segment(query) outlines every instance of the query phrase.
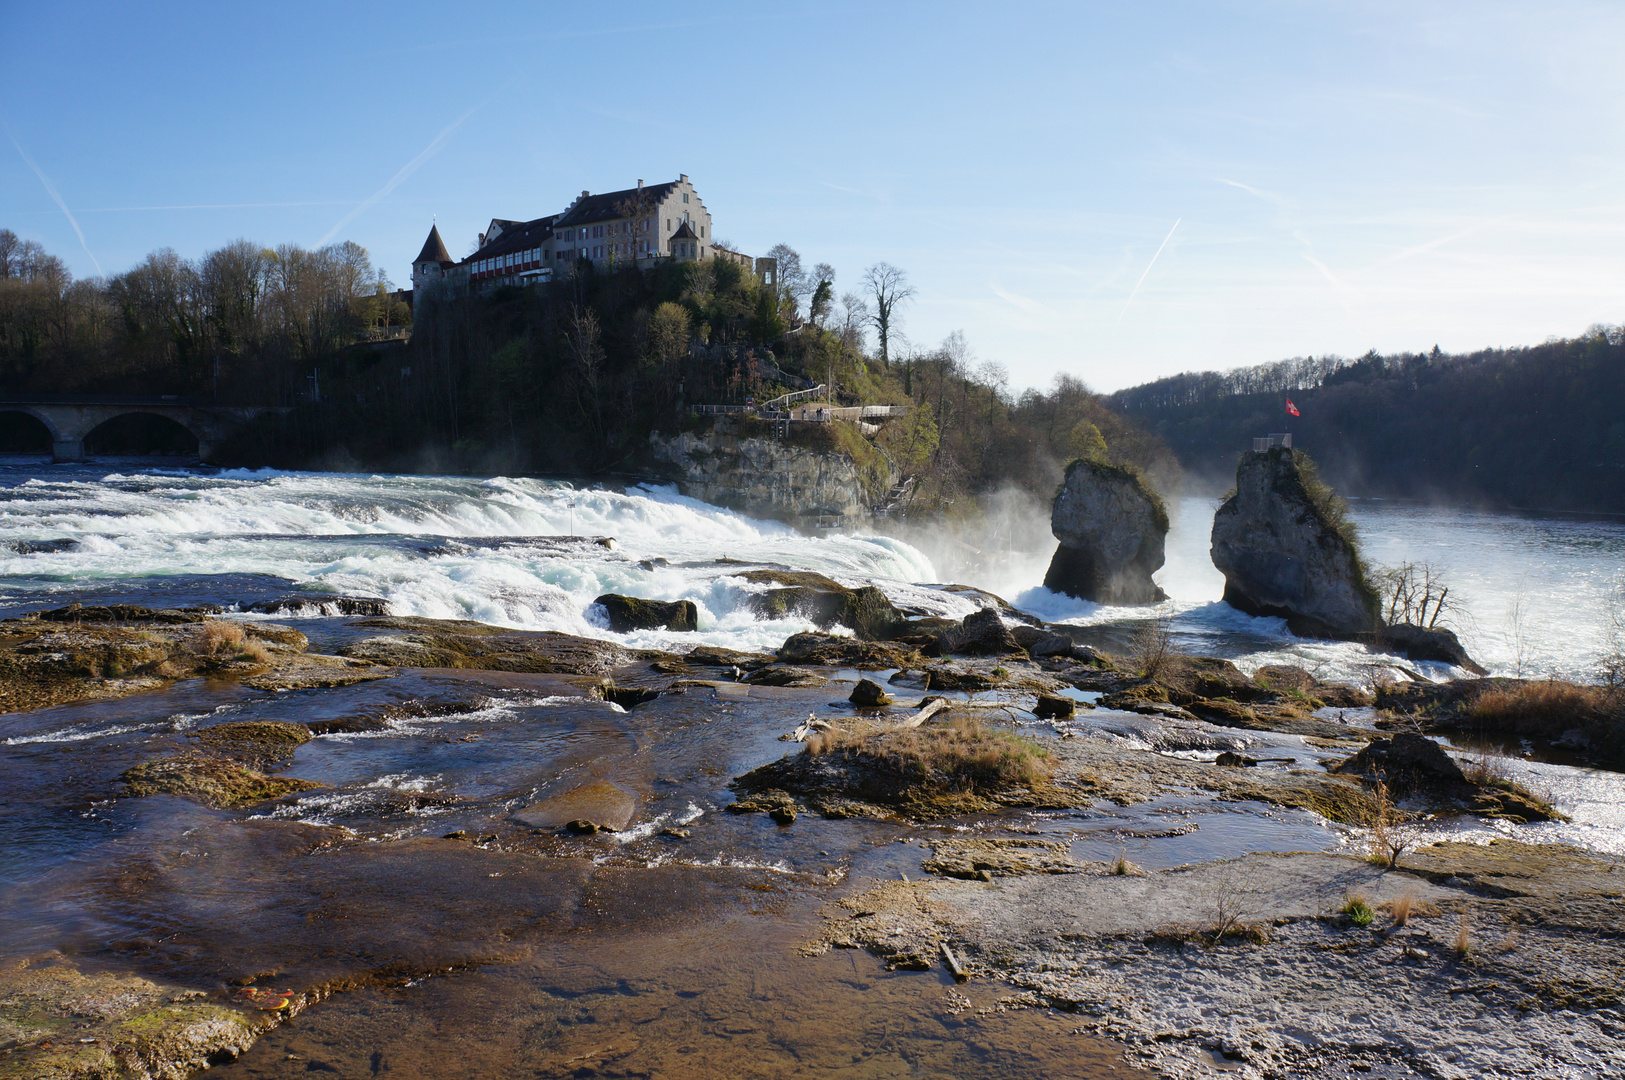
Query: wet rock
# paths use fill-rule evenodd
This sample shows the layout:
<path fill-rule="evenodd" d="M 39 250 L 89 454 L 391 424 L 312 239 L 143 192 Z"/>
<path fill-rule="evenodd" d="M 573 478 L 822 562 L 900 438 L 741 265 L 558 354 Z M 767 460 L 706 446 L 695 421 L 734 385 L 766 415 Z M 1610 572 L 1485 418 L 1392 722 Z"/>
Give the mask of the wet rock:
<path fill-rule="evenodd" d="M 660 695 L 659 691 L 647 688 L 619 686 L 613 683 L 605 683 L 599 689 L 602 700 L 609 701 L 626 710 L 656 700 Z"/>
<path fill-rule="evenodd" d="M 860 679 L 848 699 L 851 703 L 860 707 L 878 707 L 891 704 L 895 699 L 876 683 L 868 679 Z"/>
<path fill-rule="evenodd" d="M 924 669 L 927 690 L 963 691 L 977 691 L 991 689 L 1000 683 L 992 674 L 953 664 L 934 664 Z"/>
<path fill-rule="evenodd" d="M 1044 695 L 1040 694 L 1033 713 L 1040 719 L 1066 719 L 1074 717 L 1078 703 L 1074 699 L 1062 696 Z"/>
<path fill-rule="evenodd" d="M 1068 843 L 1031 838 L 967 838 L 951 837 L 932 841 L 933 855 L 921 865 L 925 871 L 947 877 L 988 881 L 994 878 L 1038 874 L 1078 873 L 1087 869 L 1099 869 L 1098 865 L 1071 858 Z"/>
<path fill-rule="evenodd" d="M 730 668 L 734 667 L 750 670 L 774 663 L 774 657 L 760 653 L 748 653 L 717 646 L 702 645 L 685 654 L 682 658 L 686 663 L 693 665 Z"/>
<path fill-rule="evenodd" d="M 223 609 L 213 605 L 183 609 L 153 609 L 135 605 L 120 604 L 96 606 L 86 606 L 77 603 L 58 608 L 32 613 L 25 617 L 44 622 L 106 624 L 129 623 L 153 623 L 165 625 L 176 625 L 202 622 L 207 616 L 219 614 Z"/>
<path fill-rule="evenodd" d="M 526 807 L 510 815 L 514 821 L 536 828 L 553 828 L 566 827 L 578 832 L 587 830 L 577 828 L 576 822 L 586 822 L 593 826 L 593 830 L 624 831 L 636 817 L 641 801 L 638 796 L 624 787 L 606 780 L 595 780 Z"/>
<path fill-rule="evenodd" d="M 1488 670 L 1469 657 L 1453 630 L 1439 628 L 1425 628 L 1406 623 L 1389 626 L 1382 631 L 1382 640 L 1385 647 L 1401 654 L 1413 661 L 1438 661 L 1464 668 L 1479 676 L 1488 675 Z"/>
<path fill-rule="evenodd" d="M 182 753 L 134 766 L 121 774 L 127 796 L 172 795 L 184 797 L 217 808 L 247 806 L 277 798 L 290 793 L 327 787 L 322 783 L 287 777 L 269 776 L 224 756 L 195 753 Z"/>
<path fill-rule="evenodd" d="M 133 974 L 82 971 L 60 952 L 0 959 L 0 1076 L 22 1080 L 89 1080 L 104 1078 L 151 1080 L 186 1077 L 239 1056 L 291 1009 L 276 1014 L 246 1013 L 207 1000 L 195 989 L 158 982 Z"/>
<path fill-rule="evenodd" d="M 690 600 L 668 601 L 649 600 L 617 594 L 604 594 L 597 597 L 593 603 L 604 608 L 611 630 L 621 634 L 637 630 L 662 629 L 673 631 L 697 631 L 697 606 Z"/>
<path fill-rule="evenodd" d="M 940 587 L 941 591 L 974 599 L 983 608 L 995 608 L 1005 617 L 1029 627 L 1042 628 L 1044 624 L 1042 620 L 1035 616 L 1020 610 L 998 595 L 976 587 L 962 584 L 948 584 Z"/>
<path fill-rule="evenodd" d="M 1279 448 L 1245 455 L 1238 467 L 1236 493 L 1216 512 L 1211 537 L 1213 562 L 1226 578 L 1224 601 L 1251 615 L 1284 617 L 1294 634 L 1349 639 L 1367 638 L 1381 631 L 1377 598 L 1346 528 L 1336 519 L 1336 497 L 1315 479 L 1313 463 L 1301 452 Z"/>
<path fill-rule="evenodd" d="M 778 658 L 786 663 L 806 665 L 854 667 L 863 670 L 905 667 L 921 659 L 916 651 L 901 643 L 867 641 L 856 638 L 809 631 L 791 635 L 777 651 Z"/>
<path fill-rule="evenodd" d="M 1416 734 L 1398 734 L 1391 738 L 1376 739 L 1354 755 L 1333 767 L 1331 772 L 1356 775 L 1374 781 L 1380 780 L 1399 796 L 1414 793 L 1452 793 L 1468 784 L 1460 767 L 1437 742 Z"/>
<path fill-rule="evenodd" d="M 390 606 L 387 600 L 373 597 L 329 596 L 309 594 L 294 594 L 278 598 L 251 603 L 244 610 L 257 613 L 274 614 L 292 614 L 310 616 L 344 616 L 377 617 L 390 615 Z"/>
<path fill-rule="evenodd" d="M 822 575 L 809 572 L 755 570 L 738 575 L 745 580 L 757 584 L 773 584 L 785 586 L 750 595 L 747 602 L 754 612 L 764 618 L 780 618 L 796 615 L 809 619 L 822 628 L 838 623 L 847 627 L 860 637 L 871 640 L 885 640 L 894 636 L 907 622 L 907 617 L 876 587 L 847 588 Z"/>
<path fill-rule="evenodd" d="M 773 664 L 745 675 L 739 681 L 751 685 L 785 687 L 816 687 L 826 685 L 827 680 L 814 671 L 789 665 Z"/>
<path fill-rule="evenodd" d="M 1254 681 L 1266 689 L 1271 689 L 1308 694 L 1312 694 L 1318 685 L 1318 681 L 1305 669 L 1292 665 L 1265 665 L 1257 670 Z"/>
<path fill-rule="evenodd" d="M 586 675 L 602 675 L 631 662 L 634 654 L 614 643 L 550 631 L 514 631 L 465 620 L 444 620 L 408 617 L 392 617 L 359 621 L 351 626 L 401 631 L 397 634 L 364 639 L 341 648 L 340 655 L 391 667 L 438 667 Z"/>
<path fill-rule="evenodd" d="M 286 762 L 298 747 L 312 739 L 312 731 L 305 725 L 279 721 L 247 721 L 218 724 L 190 733 L 190 736 L 212 751 L 255 768 Z"/>
<path fill-rule="evenodd" d="M 1009 629 L 1014 642 L 1035 658 L 1054 656 L 1070 656 L 1074 648 L 1073 642 L 1066 636 L 1044 628 L 1024 625 Z"/>
<path fill-rule="evenodd" d="M 1257 759 L 1239 754 L 1231 751 L 1226 751 L 1219 754 L 1215 760 L 1215 765 L 1222 767 L 1255 767 L 1258 763 Z"/>
<path fill-rule="evenodd" d="M 1060 543 L 1043 581 L 1046 589 L 1098 603 L 1115 605 L 1156 603 L 1166 599 L 1166 594 L 1152 582 L 1152 575 L 1165 561 L 1164 547 L 1170 521 L 1160 498 L 1135 471 L 1119 466 L 1081 459 L 1068 466 L 1065 480 L 1052 505 L 1052 532 Z"/>
<path fill-rule="evenodd" d="M 956 654 L 1005 655 L 1018 654 L 1024 651 L 997 611 L 991 608 L 984 608 L 968 616 L 955 628 L 938 637 L 939 650 L 943 655 Z"/>

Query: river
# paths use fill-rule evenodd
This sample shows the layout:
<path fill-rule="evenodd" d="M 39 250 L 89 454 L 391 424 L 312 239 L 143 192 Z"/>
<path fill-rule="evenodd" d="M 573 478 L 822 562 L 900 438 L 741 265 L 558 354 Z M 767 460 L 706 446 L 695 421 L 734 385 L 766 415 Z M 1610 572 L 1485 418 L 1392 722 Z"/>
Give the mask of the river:
<path fill-rule="evenodd" d="M 247 971 L 297 987 L 348 987 L 212 1074 L 230 1077 L 552 1075 L 1129 1076 L 1111 1046 L 1076 1035 L 1063 1014 L 997 1009 L 997 986 L 956 987 L 943 972 L 891 972 L 861 951 L 798 956 L 824 902 L 858 880 L 918 874 L 933 830 L 849 819 L 778 828 L 763 816 L 723 814 L 729 778 L 785 752 L 777 735 L 843 690 L 673 694 L 632 710 L 582 698 L 555 676 L 429 671 L 349 687 L 270 694 L 201 679 L 129 698 L 0 716 L 0 823 L 9 857 L 0 869 L 0 955 L 56 950 L 209 989 Z M 548 480 L 28 467 L 0 470 L 0 615 L 89 600 L 163 607 L 310 598 L 312 607 L 274 615 L 329 648 L 349 631 L 321 602 L 340 595 L 383 598 L 394 613 L 553 630 L 677 652 L 699 643 L 770 650 L 807 622 L 753 618 L 730 559 L 819 571 L 847 584 L 877 584 L 902 608 L 962 618 L 976 601 L 932 586 L 960 570 L 905 540 L 879 534 L 810 536 L 691 501 L 666 488 L 586 489 Z M 1461 597 L 1467 648 L 1494 670 L 1585 678 L 1605 646 L 1608 596 L 1625 564 L 1625 523 L 1360 503 L 1354 513 L 1373 559 L 1434 563 Z M 257 811 L 212 811 L 172 798 L 117 798 L 119 772 L 221 719 L 324 721 L 359 717 L 379 722 L 335 729 L 299 748 L 289 773 L 327 785 Z M 1348 835 L 1308 812 L 1193 801 L 1035 817 L 1023 827 L 1066 839 L 1086 858 L 1125 850 L 1151 870 L 1244 850 L 1338 850 Z M 1351 680 L 1372 674 L 1364 649 L 1295 639 L 1275 620 L 1244 617 L 1217 601 L 1223 584 L 1205 556 L 1211 500 L 1181 502 L 1160 580 L 1173 599 L 1160 606 L 1185 648 L 1232 657 L 1245 668 L 1283 659 Z M 637 792 L 642 811 L 635 829 L 580 840 L 513 829 L 512 811 L 599 777 Z M 1578 820 L 1524 834 L 1625 851 L 1619 776 L 1518 763 Z M 1110 626 L 1148 616 L 1071 601 L 1038 588 L 1047 554 L 1038 537 L 973 583 L 1051 620 Z M 699 632 L 613 634 L 592 600 L 604 592 L 697 602 Z M 1202 828 L 1168 830 L 1170 813 Z M 322 847 L 343 829 L 342 857 Z"/>

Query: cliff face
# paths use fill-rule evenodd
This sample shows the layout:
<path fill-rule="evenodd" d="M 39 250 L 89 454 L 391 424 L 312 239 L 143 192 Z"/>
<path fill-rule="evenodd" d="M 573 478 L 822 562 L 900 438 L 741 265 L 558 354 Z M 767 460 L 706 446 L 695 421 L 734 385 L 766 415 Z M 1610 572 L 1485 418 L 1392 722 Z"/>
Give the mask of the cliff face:
<path fill-rule="evenodd" d="M 742 437 L 712 432 L 704 435 L 683 433 L 668 437 L 653 432 L 650 437 L 651 452 L 686 496 L 749 514 L 794 522 L 813 512 L 831 512 L 851 519 L 866 515 L 886 489 L 873 490 L 874 482 L 847 454 L 792 445 L 770 438 Z M 885 486 L 897 482 L 893 474 Z"/>
<path fill-rule="evenodd" d="M 1311 495 L 1303 474 L 1308 462 L 1296 451 L 1278 449 L 1246 455 L 1238 467 L 1236 493 L 1215 513 L 1211 553 L 1214 564 L 1226 577 L 1224 601 L 1249 614 L 1285 617 L 1291 630 L 1301 635 L 1351 639 L 1381 631 L 1377 597 L 1367 582 L 1356 551 Z"/>
<path fill-rule="evenodd" d="M 1052 531 L 1060 543 L 1044 580 L 1045 588 L 1103 604 L 1150 604 L 1168 598 L 1152 581 L 1152 574 L 1164 564 L 1168 519 L 1164 506 L 1140 478 L 1127 469 L 1079 459 L 1068 468 L 1066 478 L 1052 505 Z"/>

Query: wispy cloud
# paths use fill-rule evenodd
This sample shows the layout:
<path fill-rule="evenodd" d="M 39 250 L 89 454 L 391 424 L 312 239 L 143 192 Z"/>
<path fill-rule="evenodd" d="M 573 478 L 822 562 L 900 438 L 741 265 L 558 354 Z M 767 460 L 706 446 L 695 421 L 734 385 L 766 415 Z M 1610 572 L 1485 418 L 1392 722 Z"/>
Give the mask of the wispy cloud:
<path fill-rule="evenodd" d="M 1215 177 L 1217 182 L 1242 190 L 1258 198 L 1272 203 L 1278 206 L 1285 206 L 1289 204 L 1289 200 L 1282 196 L 1268 192 L 1247 184 L 1221 177 Z"/>
<path fill-rule="evenodd" d="M 98 260 L 90 250 L 80 225 L 51 181 L 22 146 L 7 126 L 6 129 L 8 137 L 23 160 L 35 174 L 72 226 L 83 248 L 95 267 L 98 275 L 103 273 Z"/>
<path fill-rule="evenodd" d="M 259 202 L 228 204 L 193 204 L 83 208 L 78 213 L 105 213 L 159 211 L 204 210 L 254 208 L 281 208 L 344 205 L 344 202 L 336 200 L 321 200 L 323 201 Z"/>
<path fill-rule="evenodd" d="M 1028 297 L 1007 291 L 998 284 L 996 280 L 990 279 L 988 284 L 991 291 L 1001 299 L 1027 313 L 1047 315 L 1053 314 L 1050 309 L 1041 303 Z"/>
<path fill-rule="evenodd" d="M 486 103 L 481 101 L 440 131 L 432 141 L 417 155 L 398 170 L 389 181 L 338 221 L 317 243 L 317 247 L 325 246 L 353 219 L 385 198 L 398 186 L 441 150 L 459 127 Z"/>
<path fill-rule="evenodd" d="M 1300 231 L 1294 230 L 1294 236 L 1305 248 L 1302 257 L 1320 273 L 1331 286 L 1340 304 L 1346 312 L 1352 314 L 1349 296 L 1358 295 L 1333 273 L 1327 265 L 1314 254 L 1312 245 L 1306 236 Z"/>
<path fill-rule="evenodd" d="M 1133 300 L 1160 255 L 1171 239 L 1183 218 L 1178 218 L 1141 275 L 1119 315 L 1118 323 L 1120 323 Z"/>

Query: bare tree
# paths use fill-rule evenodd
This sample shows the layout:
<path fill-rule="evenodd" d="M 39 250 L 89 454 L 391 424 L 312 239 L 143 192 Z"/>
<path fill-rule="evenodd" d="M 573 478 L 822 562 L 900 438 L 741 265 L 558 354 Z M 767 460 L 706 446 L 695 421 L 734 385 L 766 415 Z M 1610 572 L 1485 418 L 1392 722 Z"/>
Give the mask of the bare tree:
<path fill-rule="evenodd" d="M 766 256 L 777 260 L 777 285 L 781 301 L 793 316 L 798 312 L 801 300 L 808 296 L 813 287 L 802 267 L 799 253 L 786 244 L 780 243 L 769 249 Z"/>
<path fill-rule="evenodd" d="M 884 261 L 870 267 L 864 272 L 863 283 L 873 301 L 873 307 L 870 317 L 878 333 L 882 365 L 889 365 L 894 324 L 899 320 L 899 306 L 915 296 L 915 290 L 908 284 L 905 272 Z"/>
<path fill-rule="evenodd" d="M 1429 629 L 1435 628 L 1442 614 L 1458 612 L 1458 604 L 1450 597 L 1450 588 L 1441 570 L 1427 563 L 1408 562 L 1396 567 L 1382 569 L 1377 579 L 1384 599 L 1385 621 L 1390 625 L 1409 624 Z"/>

